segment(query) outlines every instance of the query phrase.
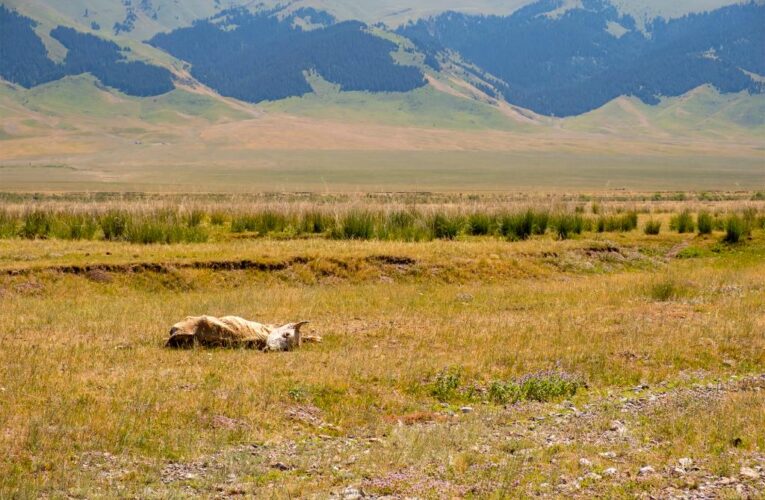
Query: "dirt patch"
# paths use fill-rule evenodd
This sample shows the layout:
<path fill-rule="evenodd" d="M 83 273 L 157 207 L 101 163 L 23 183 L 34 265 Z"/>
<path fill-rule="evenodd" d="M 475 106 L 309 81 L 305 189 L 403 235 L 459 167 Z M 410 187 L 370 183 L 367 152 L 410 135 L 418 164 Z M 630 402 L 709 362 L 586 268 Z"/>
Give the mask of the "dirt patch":
<path fill-rule="evenodd" d="M 357 266 L 359 262 L 354 262 L 337 259 L 318 259 L 299 256 L 283 261 L 259 261 L 246 259 L 242 260 L 208 261 L 161 263 L 100 264 L 55 266 L 5 270 L 1 273 L 10 276 L 20 276 L 34 274 L 46 271 L 63 274 L 85 276 L 94 281 L 106 282 L 109 274 L 151 273 L 166 274 L 185 269 L 221 271 L 245 271 L 249 270 L 265 272 L 275 272 L 287 270 L 298 265 L 329 263 L 341 269 L 347 270 Z M 399 267 L 410 267 L 416 264 L 415 260 L 408 257 L 398 256 L 373 256 L 365 259 L 368 263 L 380 265 L 391 265 Z"/>
<path fill-rule="evenodd" d="M 90 280 L 97 283 L 103 283 L 101 284 L 109 283 L 113 281 L 111 274 L 105 271 L 99 269 L 95 269 L 85 273 L 85 276 Z"/>
<path fill-rule="evenodd" d="M 367 262 L 398 266 L 407 266 L 407 267 L 415 265 L 417 262 L 416 260 L 409 257 L 402 256 L 380 255 L 372 256 L 366 258 Z"/>

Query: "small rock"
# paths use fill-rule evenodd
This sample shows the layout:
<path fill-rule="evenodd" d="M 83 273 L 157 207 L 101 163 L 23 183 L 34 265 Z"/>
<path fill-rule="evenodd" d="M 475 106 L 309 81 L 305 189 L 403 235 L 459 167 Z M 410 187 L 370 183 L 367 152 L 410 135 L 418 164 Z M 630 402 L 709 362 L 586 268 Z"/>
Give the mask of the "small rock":
<path fill-rule="evenodd" d="M 592 472 L 590 473 L 589 473 L 585 476 L 586 478 L 594 481 L 598 481 L 602 479 L 602 475 L 601 477 L 599 474 Z"/>
<path fill-rule="evenodd" d="M 760 478 L 760 473 L 754 469 L 749 467 L 741 467 L 740 471 L 739 471 L 741 476 L 748 479 L 756 480 Z"/>
<path fill-rule="evenodd" d="M 617 456 L 617 454 L 616 453 L 612 451 L 607 451 L 609 452 L 603 452 L 598 455 L 604 458 L 612 460 L 616 458 Z"/>
<path fill-rule="evenodd" d="M 694 461 L 690 458 L 681 458 L 678 462 L 680 466 L 681 467 L 686 470 L 692 469 Z"/>
<path fill-rule="evenodd" d="M 612 467 L 605 470 L 604 473 L 607 476 L 614 476 L 618 474 L 618 472 L 616 468 L 615 468 Z"/>
<path fill-rule="evenodd" d="M 467 406 L 463 407 L 459 410 L 464 414 L 468 414 L 473 412 L 475 410 L 471 407 Z"/>
<path fill-rule="evenodd" d="M 645 466 L 641 468 L 640 467 L 639 474 L 641 476 L 649 475 L 655 473 L 655 469 L 653 467 L 649 466 Z"/>
<path fill-rule="evenodd" d="M 347 487 L 341 494 L 342 500 L 358 500 L 364 498 L 364 492 L 354 487 Z"/>
<path fill-rule="evenodd" d="M 613 432 L 616 432 L 622 435 L 626 433 L 627 431 L 625 425 L 621 422 L 617 420 L 613 420 L 610 425 L 609 430 Z"/>
<path fill-rule="evenodd" d="M 590 467 L 593 465 L 591 461 L 585 458 L 580 458 L 579 462 L 580 466 L 589 468 Z"/>

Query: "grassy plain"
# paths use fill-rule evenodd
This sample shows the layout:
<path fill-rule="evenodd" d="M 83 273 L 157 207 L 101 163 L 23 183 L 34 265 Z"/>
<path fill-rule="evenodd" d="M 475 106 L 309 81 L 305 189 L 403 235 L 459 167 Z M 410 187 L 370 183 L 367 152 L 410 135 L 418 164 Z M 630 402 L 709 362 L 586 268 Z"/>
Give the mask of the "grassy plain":
<path fill-rule="evenodd" d="M 4 190 L 218 192 L 286 191 L 343 192 L 402 191 L 505 192 L 509 190 L 659 190 L 676 189 L 725 190 L 765 188 L 765 129 L 756 111 L 763 108 L 763 96 L 725 96 L 703 88 L 653 108 L 623 98 L 582 117 L 563 120 L 536 117 L 519 119 L 517 112 L 465 97 L 466 90 L 443 81 L 406 95 L 370 95 L 321 89 L 314 95 L 255 106 L 218 97 L 201 87 L 183 88 L 158 98 L 136 99 L 98 87 L 90 76 L 68 78 L 30 90 L 0 86 L 0 110 L 4 117 L 0 133 L 0 185 Z"/>
<path fill-rule="evenodd" d="M 749 207 L 763 215 L 762 206 L 750 194 L 720 194 L 719 201 L 675 195 L 663 201 L 620 193 L 607 200 L 602 194 L 596 210 L 609 213 L 628 208 L 641 211 L 638 231 L 610 234 L 586 233 L 561 242 L 549 234 L 514 243 L 495 237 L 460 237 L 455 241 L 401 242 L 258 238 L 225 233 L 205 243 L 161 246 L 98 241 L 0 239 L 0 450 L 0 496 L 177 498 L 199 496 L 325 497 L 354 486 L 368 494 L 424 497 L 632 496 L 707 492 L 735 498 L 762 492 L 765 461 L 765 231 L 758 229 L 736 246 L 722 243 L 723 232 L 703 236 L 668 231 L 669 218 L 684 208 L 728 212 Z M 168 326 L 186 315 L 235 314 L 268 322 L 307 319 L 326 342 L 286 354 L 225 350 L 172 352 L 162 348 Z M 584 382 L 573 396 L 549 392 L 516 403 L 499 401 L 495 390 L 517 379 L 552 372 Z M 554 203 L 593 210 L 588 197 L 486 199 L 446 195 L 430 200 L 438 206 L 549 206 Z M 3 206 L 88 207 L 77 196 L 35 199 L 7 195 Z M 321 203 L 325 208 L 354 206 L 360 200 L 338 195 Z M 649 218 L 665 223 L 659 236 L 646 236 L 641 229 Z M 160 202 L 155 197 L 131 205 L 119 200 L 94 202 L 144 209 Z M 250 261 L 248 269 L 227 270 L 224 263 Z M 197 203 L 221 204 L 221 199 L 190 198 Z"/>

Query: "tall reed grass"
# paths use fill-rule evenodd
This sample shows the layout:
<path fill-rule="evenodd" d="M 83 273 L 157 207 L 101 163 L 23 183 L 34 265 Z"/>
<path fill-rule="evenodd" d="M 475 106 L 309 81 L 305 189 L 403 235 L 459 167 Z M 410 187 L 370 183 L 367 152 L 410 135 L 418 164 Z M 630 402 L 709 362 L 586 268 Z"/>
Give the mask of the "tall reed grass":
<path fill-rule="evenodd" d="M 283 204 L 245 209 L 240 207 L 207 209 L 196 207 L 189 208 L 147 207 L 136 209 L 72 209 L 43 208 L 10 210 L 0 208 L 0 238 L 124 241 L 141 244 L 203 243 L 211 238 L 226 238 L 228 233 L 250 237 L 301 238 L 314 237 L 344 240 L 429 241 L 479 237 L 494 237 L 517 241 L 548 234 L 559 239 L 568 239 L 590 231 L 602 233 L 635 231 L 638 227 L 638 212 L 634 210 L 604 213 L 600 207 L 597 214 L 589 214 L 579 206 L 559 207 L 553 209 L 458 205 L 413 207 L 397 206 L 348 206 L 312 204 L 296 205 Z M 753 229 L 765 226 L 765 217 L 752 207 L 729 217 L 719 210 L 713 215 L 707 211 L 698 212 L 698 229 L 701 234 L 710 234 L 713 229 L 726 230 L 726 241 L 732 241 L 750 235 Z M 670 227 L 677 232 L 693 232 L 697 225 L 691 212 L 685 210 L 671 218 Z M 645 234 L 659 234 L 662 222 L 652 218 L 645 222 Z"/>

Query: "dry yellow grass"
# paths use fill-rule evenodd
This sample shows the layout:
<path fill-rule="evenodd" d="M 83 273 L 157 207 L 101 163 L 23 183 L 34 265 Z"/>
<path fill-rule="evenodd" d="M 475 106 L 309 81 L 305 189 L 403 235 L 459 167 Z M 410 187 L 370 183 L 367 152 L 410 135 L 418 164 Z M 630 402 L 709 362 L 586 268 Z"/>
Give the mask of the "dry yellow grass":
<path fill-rule="evenodd" d="M 323 495 L 354 485 L 370 493 L 423 496 L 634 496 L 644 491 L 663 496 L 731 476 L 735 481 L 712 488 L 721 494 L 754 493 L 762 482 L 738 476 L 740 467 L 763 465 L 765 399 L 759 374 L 765 373 L 765 234 L 758 229 L 751 240 L 737 246 L 719 245 L 719 233 L 709 238 L 666 233 L 654 238 L 638 232 L 555 241 L 547 237 L 516 243 L 487 239 L 428 243 L 230 240 L 195 245 L 145 246 L 100 242 L 0 240 L 0 450 L 0 496 L 168 497 L 240 494 L 280 497 Z M 305 317 L 326 342 L 293 353 L 272 355 L 235 350 L 175 352 L 161 348 L 169 326 L 186 315 L 234 314 L 271 323 Z M 487 400 L 484 391 L 492 382 L 552 369 L 574 374 L 588 383 L 568 404 L 524 402 L 507 408 Z M 288 263 L 272 270 L 219 271 L 184 264 L 225 259 Z M 461 390 L 443 404 L 432 394 L 432 384 L 443 369 L 459 369 Z M 667 258 L 682 243 L 700 250 L 701 258 Z M 680 458 L 691 457 L 698 471 L 672 473 Z M 669 300 L 657 300 L 654 290 L 667 282 L 676 291 Z M 164 264 L 161 272 L 117 266 L 148 262 Z M 84 264 L 109 264 L 115 267 L 83 269 Z M 637 475 L 648 464 L 657 472 Z M 747 382 L 729 382 L 732 376 L 747 377 Z"/>

